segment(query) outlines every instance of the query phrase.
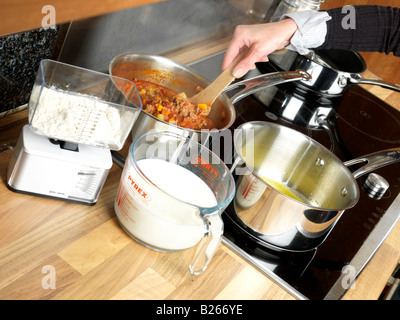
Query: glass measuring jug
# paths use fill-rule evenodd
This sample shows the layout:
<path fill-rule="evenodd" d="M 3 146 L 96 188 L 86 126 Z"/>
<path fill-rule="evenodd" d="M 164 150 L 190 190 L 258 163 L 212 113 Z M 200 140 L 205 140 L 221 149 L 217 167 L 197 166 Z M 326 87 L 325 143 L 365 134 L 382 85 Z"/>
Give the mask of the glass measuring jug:
<path fill-rule="evenodd" d="M 235 191 L 235 184 L 231 173 L 221 159 L 204 146 L 190 139 L 171 132 L 148 132 L 135 140 L 130 147 L 122 174 L 118 191 L 114 204 L 115 211 L 120 224 L 129 235 L 140 243 L 150 248 L 161 251 L 170 252 L 184 250 L 192 247 L 199 243 L 189 268 L 190 272 L 195 275 L 202 273 L 206 268 L 220 243 L 223 232 L 223 222 L 220 215 L 233 198 Z"/>

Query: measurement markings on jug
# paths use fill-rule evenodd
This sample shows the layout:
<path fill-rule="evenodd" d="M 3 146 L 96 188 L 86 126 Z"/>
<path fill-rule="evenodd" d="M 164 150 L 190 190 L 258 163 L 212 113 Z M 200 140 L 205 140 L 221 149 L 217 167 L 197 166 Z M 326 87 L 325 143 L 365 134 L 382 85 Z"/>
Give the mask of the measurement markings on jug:
<path fill-rule="evenodd" d="M 140 195 L 141 198 L 146 201 L 150 201 L 151 200 L 151 196 L 141 187 L 140 187 L 132 177 L 131 175 L 128 175 L 128 180 L 129 186 L 131 191 L 139 195 Z"/>
<path fill-rule="evenodd" d="M 116 202 L 116 204 L 127 219 L 133 223 L 137 223 L 136 222 L 129 214 L 129 210 L 130 208 L 134 208 L 135 210 L 139 210 L 138 209 L 134 204 L 131 197 L 129 195 L 123 184 L 121 184 L 119 189 L 117 193 Z"/>
<path fill-rule="evenodd" d="M 214 179 L 218 179 L 219 177 L 219 172 L 215 167 L 214 165 L 203 159 L 202 159 L 200 155 L 196 155 L 192 157 L 192 160 L 194 164 L 198 164 L 202 166 Z"/>

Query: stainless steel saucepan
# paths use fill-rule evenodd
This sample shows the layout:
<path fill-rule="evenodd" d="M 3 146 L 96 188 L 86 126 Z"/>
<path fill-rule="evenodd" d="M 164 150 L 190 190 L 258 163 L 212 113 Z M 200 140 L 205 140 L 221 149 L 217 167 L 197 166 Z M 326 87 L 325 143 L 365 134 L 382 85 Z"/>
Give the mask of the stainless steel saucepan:
<path fill-rule="evenodd" d="M 376 85 L 400 92 L 400 85 L 388 82 L 383 80 L 367 79 L 363 78 L 362 74 L 367 68 L 365 61 L 360 54 L 354 51 L 350 51 L 335 49 L 318 49 L 307 55 L 301 55 L 292 51 L 287 51 L 284 53 L 270 55 L 270 62 L 257 64 L 258 69 L 262 72 L 280 71 L 284 71 L 300 69 L 309 73 L 313 78 L 299 81 L 295 84 L 326 96 L 341 96 L 345 90 L 354 84 L 365 84 Z"/>
<path fill-rule="evenodd" d="M 117 75 L 131 80 L 135 78 L 152 82 L 164 86 L 177 92 L 185 92 L 189 98 L 198 92 L 199 88 L 205 88 L 210 82 L 193 70 L 188 67 L 163 56 L 135 53 L 126 53 L 115 57 L 110 63 L 108 72 L 112 75 Z M 233 103 L 244 97 L 264 88 L 272 86 L 277 84 L 304 79 L 310 79 L 310 75 L 300 70 L 298 71 L 280 72 L 276 72 L 259 76 L 255 78 L 243 81 L 230 87 L 231 90 L 244 87 L 230 99 L 227 97 L 226 93 L 222 93 L 213 105 L 209 116 L 216 126 L 214 132 L 218 132 L 228 128 L 232 125 L 235 120 L 235 110 Z M 209 131 L 205 132 L 188 129 L 165 122 L 143 111 L 142 110 L 132 129 L 132 135 L 133 139 L 150 130 L 163 131 L 172 131 L 183 134 L 190 135 L 199 141 L 207 141 L 209 135 Z"/>
<path fill-rule="evenodd" d="M 237 189 L 234 201 L 235 210 L 234 221 L 250 234 L 260 239 L 268 246 L 285 251 L 307 251 L 318 247 L 326 238 L 344 211 L 356 205 L 359 199 L 359 190 L 356 180 L 360 176 L 380 167 L 400 161 L 400 148 L 382 151 L 349 161 L 344 163 L 325 147 L 309 137 L 292 129 L 273 123 L 257 121 L 243 124 L 235 131 L 234 145 L 237 156 L 235 163 L 231 170 L 237 179 Z M 346 166 L 362 162 L 368 163 L 353 173 Z"/>

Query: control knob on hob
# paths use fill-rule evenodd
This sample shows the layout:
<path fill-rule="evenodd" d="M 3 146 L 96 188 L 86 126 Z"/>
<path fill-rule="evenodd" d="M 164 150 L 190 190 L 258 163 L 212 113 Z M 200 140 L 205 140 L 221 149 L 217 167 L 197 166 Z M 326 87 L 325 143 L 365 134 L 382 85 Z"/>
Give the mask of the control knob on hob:
<path fill-rule="evenodd" d="M 367 178 L 362 188 L 364 192 L 366 192 L 369 197 L 375 199 L 381 199 L 384 194 L 389 187 L 389 184 L 386 179 L 379 175 L 374 173 L 371 173 Z"/>

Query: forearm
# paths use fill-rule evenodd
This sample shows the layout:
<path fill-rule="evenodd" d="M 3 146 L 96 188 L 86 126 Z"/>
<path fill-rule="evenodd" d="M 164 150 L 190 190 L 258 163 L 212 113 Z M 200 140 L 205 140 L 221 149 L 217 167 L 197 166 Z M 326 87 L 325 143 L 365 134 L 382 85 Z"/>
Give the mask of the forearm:
<path fill-rule="evenodd" d="M 351 16 L 351 12 L 346 11 L 342 12 L 342 8 L 337 8 L 319 12 L 313 11 L 291 13 L 283 16 L 283 19 L 290 18 L 294 20 L 298 26 L 298 29 L 291 39 L 291 44 L 286 48 L 298 51 L 300 53 L 304 54 L 310 49 L 318 48 L 323 49 L 331 48 L 367 52 L 383 52 L 388 53 L 393 52 L 394 55 L 400 56 L 400 8 L 386 7 L 373 5 L 366 5 L 362 6 L 353 6 L 355 13 L 354 17 Z"/>
<path fill-rule="evenodd" d="M 237 65 L 233 71 L 234 77 L 241 77 L 249 70 L 255 67 L 255 63 L 268 61 L 268 55 L 275 51 L 284 47 L 288 49 L 297 51 L 301 54 L 305 54 L 315 48 L 334 49 L 341 49 L 355 51 L 372 51 L 389 53 L 389 51 L 400 57 L 400 8 L 377 6 L 349 6 L 350 12 L 341 8 L 322 11 L 304 11 L 285 14 L 279 22 L 253 25 L 243 25 L 236 28 L 231 42 L 224 57 L 223 70 L 230 64 L 243 48 L 247 47 L 250 51 Z"/>
<path fill-rule="evenodd" d="M 318 48 L 332 48 L 368 52 L 383 52 L 388 53 L 393 52 L 394 55 L 400 56 L 400 8 L 387 7 L 381 6 L 354 6 L 355 10 L 355 25 L 351 27 L 350 20 L 349 21 L 351 12 L 346 11 L 342 14 L 342 8 L 331 9 L 326 11 L 332 19 L 326 22 L 327 26 L 327 34 L 324 43 Z"/>

